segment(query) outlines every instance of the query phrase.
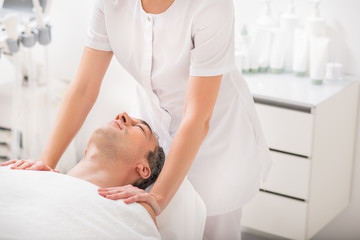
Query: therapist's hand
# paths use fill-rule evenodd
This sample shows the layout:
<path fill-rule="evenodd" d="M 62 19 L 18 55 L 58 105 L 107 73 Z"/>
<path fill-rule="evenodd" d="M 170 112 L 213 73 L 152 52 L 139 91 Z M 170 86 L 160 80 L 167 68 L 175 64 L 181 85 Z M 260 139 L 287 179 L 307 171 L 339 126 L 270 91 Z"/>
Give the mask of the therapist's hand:
<path fill-rule="evenodd" d="M 126 185 L 126 186 L 107 188 L 99 188 L 98 191 L 99 195 L 112 200 L 124 199 L 124 202 L 128 204 L 130 203 L 137 202 L 145 202 L 149 204 L 152 208 L 154 211 L 156 216 L 158 216 L 161 212 L 160 206 L 159 205 L 156 200 L 155 196 L 154 196 L 150 193 L 145 192 L 143 189 L 140 189 L 131 185 Z"/>
<path fill-rule="evenodd" d="M 10 167 L 10 169 L 23 170 L 27 170 L 46 171 L 50 171 L 59 173 L 59 171 L 53 169 L 46 165 L 46 163 L 42 161 L 32 160 L 9 160 L 9 161 L 2 163 L 1 162 L 1 166 L 7 166 L 12 164 L 14 165 Z"/>

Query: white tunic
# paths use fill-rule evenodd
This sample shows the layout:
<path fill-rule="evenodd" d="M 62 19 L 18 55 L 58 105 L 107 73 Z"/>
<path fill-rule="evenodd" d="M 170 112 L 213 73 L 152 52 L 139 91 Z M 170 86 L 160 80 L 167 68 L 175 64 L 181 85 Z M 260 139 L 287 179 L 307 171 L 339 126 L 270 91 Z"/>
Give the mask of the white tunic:
<path fill-rule="evenodd" d="M 219 94 L 210 124 L 210 129 L 188 174 L 188 178 L 205 202 L 209 216 L 229 212 L 240 208 L 253 197 L 258 190 L 261 177 L 266 175 L 271 162 L 269 154 L 255 110 L 253 99 L 242 76 L 235 67 L 234 58 L 234 15 L 232 0 L 177 0 L 162 14 L 149 14 L 144 11 L 140 0 L 97 0 L 89 30 L 86 46 L 97 50 L 112 51 L 119 62 L 139 83 L 143 88 L 137 96 L 137 105 L 141 111 L 145 111 L 156 116 L 158 124 L 151 122 L 160 136 L 160 142 L 168 150 L 170 143 L 180 124 L 184 105 L 184 97 L 189 76 L 210 76 L 223 75 Z M 159 107 L 153 111 L 147 107 L 146 97 Z"/>

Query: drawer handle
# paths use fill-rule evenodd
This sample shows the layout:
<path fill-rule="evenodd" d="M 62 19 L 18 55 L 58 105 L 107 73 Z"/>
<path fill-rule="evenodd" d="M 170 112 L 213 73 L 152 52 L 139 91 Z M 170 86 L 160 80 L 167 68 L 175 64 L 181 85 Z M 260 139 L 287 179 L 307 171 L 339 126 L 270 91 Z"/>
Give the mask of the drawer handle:
<path fill-rule="evenodd" d="M 263 189 L 259 189 L 259 191 L 266 193 L 275 195 L 288 198 L 299 201 L 304 202 L 306 202 L 306 200 L 304 199 L 291 196 L 287 195 L 274 192 Z"/>
<path fill-rule="evenodd" d="M 280 102 L 272 100 L 263 99 L 255 97 L 254 98 L 254 102 L 260 104 L 266 105 L 273 106 L 281 108 L 293 110 L 301 112 L 310 113 L 311 115 L 311 107 L 309 106 L 297 105 L 288 103 Z"/>

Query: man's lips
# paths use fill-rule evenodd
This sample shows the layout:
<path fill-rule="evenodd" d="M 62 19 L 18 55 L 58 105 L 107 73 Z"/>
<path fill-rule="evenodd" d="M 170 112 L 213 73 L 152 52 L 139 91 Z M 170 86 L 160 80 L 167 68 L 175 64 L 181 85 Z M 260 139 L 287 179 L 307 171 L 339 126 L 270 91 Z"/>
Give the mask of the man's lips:
<path fill-rule="evenodd" d="M 122 126 L 121 125 L 118 121 L 114 120 L 112 120 L 113 123 L 121 130 L 122 130 Z"/>

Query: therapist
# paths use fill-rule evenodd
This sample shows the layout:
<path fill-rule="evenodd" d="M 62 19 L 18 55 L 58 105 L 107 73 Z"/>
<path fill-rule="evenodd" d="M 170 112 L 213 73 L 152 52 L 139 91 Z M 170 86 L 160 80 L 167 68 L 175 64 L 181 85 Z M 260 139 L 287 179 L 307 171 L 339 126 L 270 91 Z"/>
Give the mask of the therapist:
<path fill-rule="evenodd" d="M 270 163 L 269 154 L 255 110 L 252 97 L 242 76 L 235 67 L 234 58 L 234 12 L 232 0 L 96 0 L 87 40 L 78 71 L 65 96 L 48 142 L 40 159 L 54 169 L 62 154 L 81 127 L 97 98 L 102 80 L 111 60 L 114 55 L 118 61 L 140 84 L 149 94 L 149 98 L 156 98 L 160 108 L 171 117 L 168 129 L 172 142 L 163 170 L 149 194 L 135 188 L 127 189 L 118 188 L 118 198 L 127 198 L 126 202 L 147 201 L 158 216 L 166 207 L 178 189 L 186 175 L 204 201 L 206 206 L 208 215 L 205 230 L 205 239 L 241 239 L 240 227 L 241 209 L 257 192 L 262 178 L 266 173 Z"/>

